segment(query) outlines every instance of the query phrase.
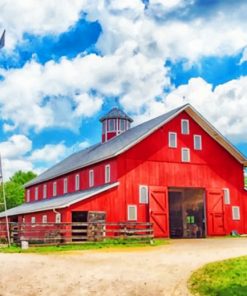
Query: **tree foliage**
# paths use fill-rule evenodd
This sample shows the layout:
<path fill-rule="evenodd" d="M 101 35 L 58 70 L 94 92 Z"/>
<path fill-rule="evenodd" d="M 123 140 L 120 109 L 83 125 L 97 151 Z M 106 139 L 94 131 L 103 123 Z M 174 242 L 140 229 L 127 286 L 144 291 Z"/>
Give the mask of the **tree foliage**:
<path fill-rule="evenodd" d="M 23 185 L 29 181 L 36 177 L 36 174 L 31 171 L 25 172 L 21 171 L 17 171 L 8 181 L 4 183 L 5 194 L 6 198 L 7 208 L 12 208 L 21 204 L 24 202 L 24 189 Z M 3 199 L 3 195 L 2 184 L 0 187 L 0 203 L 1 203 L 0 207 L 0 211 L 4 211 Z"/>

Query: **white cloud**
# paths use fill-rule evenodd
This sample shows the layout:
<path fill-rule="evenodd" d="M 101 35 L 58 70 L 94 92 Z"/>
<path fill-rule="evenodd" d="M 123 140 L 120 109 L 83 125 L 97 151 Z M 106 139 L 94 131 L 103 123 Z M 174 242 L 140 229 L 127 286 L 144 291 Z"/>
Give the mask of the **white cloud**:
<path fill-rule="evenodd" d="M 3 142 L 0 143 L 0 149 L 1 155 L 5 158 L 11 159 L 16 157 L 16 155 L 21 156 L 25 155 L 28 152 L 32 149 L 32 143 L 30 139 L 23 135 L 12 135 L 7 141 Z"/>
<path fill-rule="evenodd" d="M 58 34 L 65 31 L 77 21 L 86 1 L 81 0 L 69 0 L 71 1 L 63 0 L 44 0 L 40 1 L 32 0 L 19 1 L 9 0 L 1 0 L 0 7 L 1 14 L 0 19 L 0 28 L 5 28 L 7 31 L 6 42 L 6 48 L 11 49 L 15 46 L 16 42 L 21 41 L 24 33 L 30 33 L 39 35 L 52 34 Z"/>
<path fill-rule="evenodd" d="M 66 153 L 67 147 L 62 143 L 60 143 L 55 145 L 49 144 L 45 145 L 43 148 L 34 150 L 31 155 L 29 159 L 33 162 L 37 162 L 38 161 L 44 163 L 55 163 L 62 158 L 63 158 Z"/>

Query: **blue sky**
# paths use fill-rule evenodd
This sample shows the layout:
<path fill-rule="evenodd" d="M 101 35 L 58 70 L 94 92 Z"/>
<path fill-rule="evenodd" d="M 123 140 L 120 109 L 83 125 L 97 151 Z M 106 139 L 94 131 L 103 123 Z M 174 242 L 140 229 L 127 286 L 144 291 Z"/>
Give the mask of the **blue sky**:
<path fill-rule="evenodd" d="M 123 1 L 111 0 L 93 1 L 65 0 L 43 1 L 38 5 L 36 0 L 18 1 L 14 8 L 10 0 L 2 0 L 3 4 L 0 17 L 0 30 L 6 29 L 6 45 L 0 52 L 0 107 L 1 115 L 0 130 L 1 140 L 0 145 L 6 176 L 10 176 L 18 169 L 40 172 L 73 152 L 100 141 L 101 127 L 98 118 L 117 104 L 134 118 L 136 124 L 161 114 L 186 102 L 190 103 L 224 134 L 243 153 L 247 156 L 247 40 L 246 1 L 200 0 L 129 0 Z"/>

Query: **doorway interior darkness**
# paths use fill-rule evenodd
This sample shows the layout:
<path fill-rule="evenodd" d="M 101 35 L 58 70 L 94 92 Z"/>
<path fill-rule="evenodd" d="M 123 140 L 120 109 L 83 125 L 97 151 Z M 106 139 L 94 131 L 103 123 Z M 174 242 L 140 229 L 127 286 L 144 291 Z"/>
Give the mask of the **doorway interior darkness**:
<path fill-rule="evenodd" d="M 169 216 L 170 238 L 200 238 L 205 237 L 205 197 L 204 199 L 205 193 L 204 189 L 184 188 L 171 188 L 168 195 L 169 199 Z"/>

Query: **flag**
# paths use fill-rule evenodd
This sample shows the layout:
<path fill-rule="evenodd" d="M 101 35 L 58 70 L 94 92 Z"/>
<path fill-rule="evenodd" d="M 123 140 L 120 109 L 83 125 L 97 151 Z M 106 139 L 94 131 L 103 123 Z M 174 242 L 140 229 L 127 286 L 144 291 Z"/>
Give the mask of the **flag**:
<path fill-rule="evenodd" d="M 0 42 L 0 49 L 4 47 L 5 45 L 5 30 L 4 30 L 1 37 Z"/>

